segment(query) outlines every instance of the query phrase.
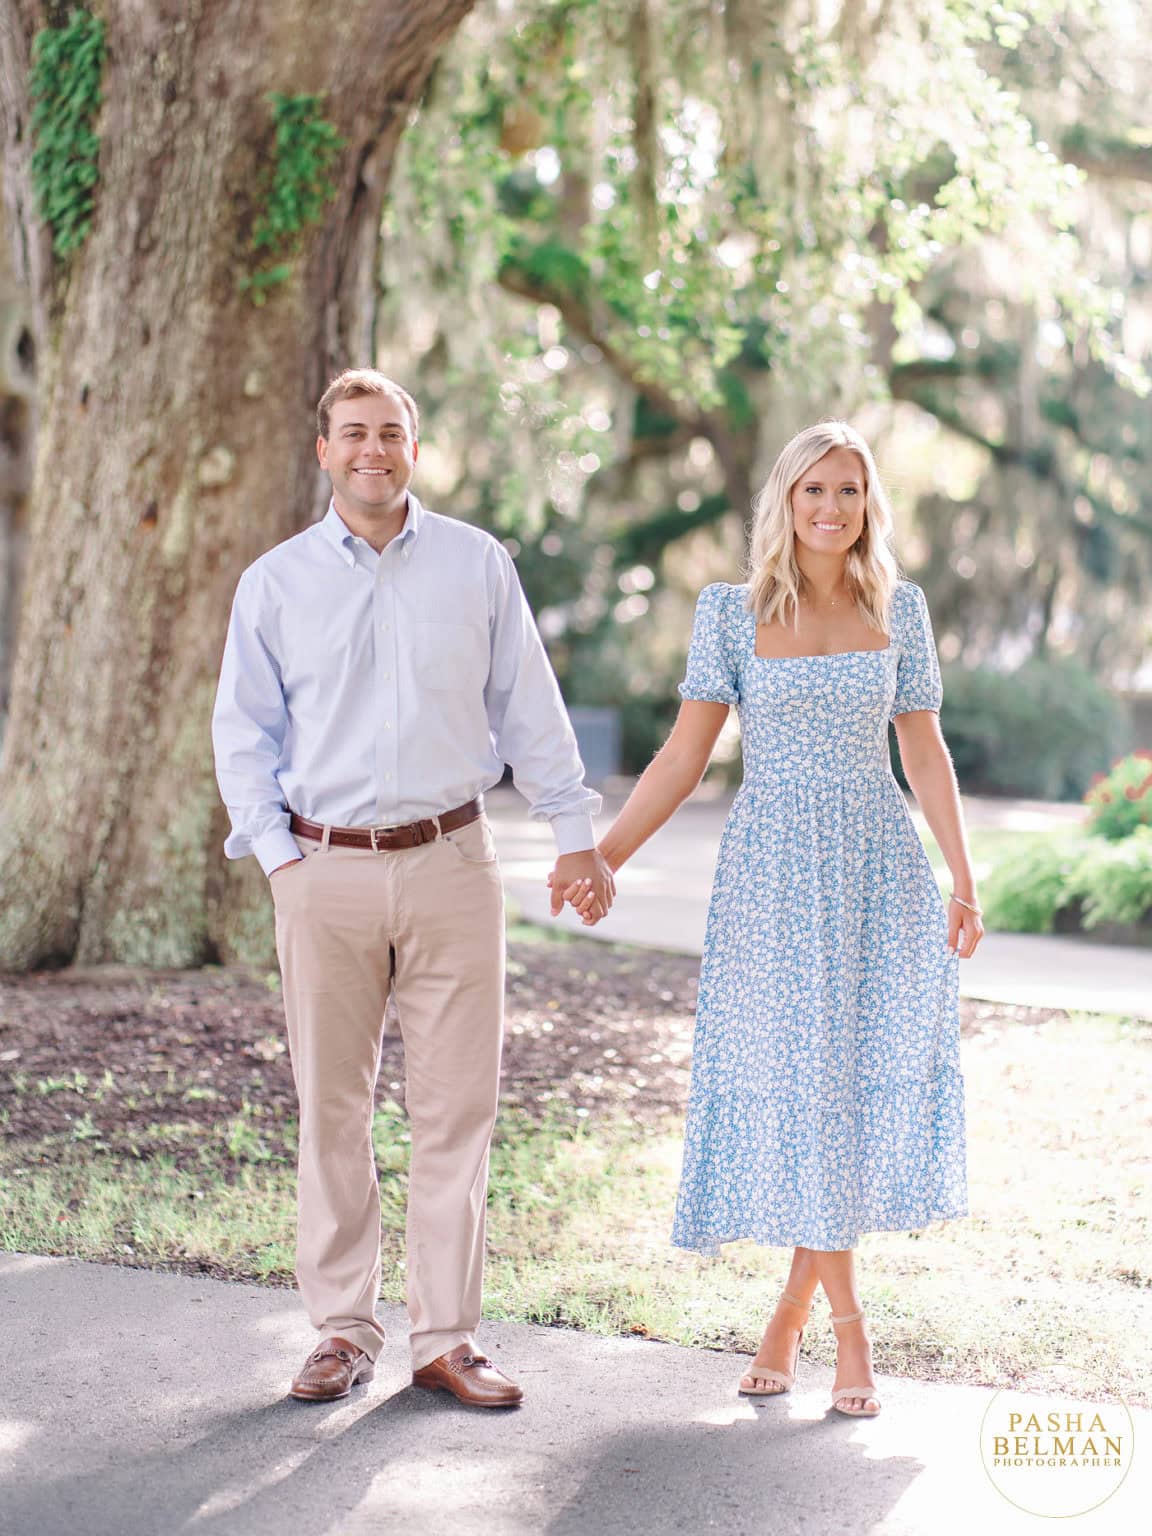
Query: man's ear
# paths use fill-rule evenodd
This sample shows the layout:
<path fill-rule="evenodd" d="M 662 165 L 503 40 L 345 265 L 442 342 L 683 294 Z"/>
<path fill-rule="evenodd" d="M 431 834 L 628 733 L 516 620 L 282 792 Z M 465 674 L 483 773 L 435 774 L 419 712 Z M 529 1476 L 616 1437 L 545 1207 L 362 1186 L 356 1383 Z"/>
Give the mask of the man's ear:
<path fill-rule="evenodd" d="M 414 438 L 413 443 L 412 455 L 414 464 L 418 460 L 419 454 L 419 441 Z"/>
<path fill-rule="evenodd" d="M 318 436 L 316 444 L 317 455 L 319 463 L 322 469 L 327 469 L 327 440 L 322 436 Z"/>

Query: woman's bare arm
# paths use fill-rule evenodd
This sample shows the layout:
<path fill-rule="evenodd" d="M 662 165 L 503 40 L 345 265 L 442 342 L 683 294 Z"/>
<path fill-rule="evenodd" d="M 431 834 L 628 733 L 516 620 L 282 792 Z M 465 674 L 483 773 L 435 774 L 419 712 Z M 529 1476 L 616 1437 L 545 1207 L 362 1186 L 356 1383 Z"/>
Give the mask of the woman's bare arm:
<path fill-rule="evenodd" d="M 684 701 L 672 731 L 643 774 L 598 847 L 613 870 L 619 869 L 669 818 L 699 784 L 730 709 L 727 704 L 699 701 Z"/>
<path fill-rule="evenodd" d="M 894 720 L 904 774 L 947 863 L 952 879 L 952 890 L 961 901 L 978 907 L 975 880 L 964 825 L 956 776 L 935 711 L 923 710 L 898 714 Z M 984 930 L 979 917 L 959 902 L 949 902 L 949 943 L 964 959 L 971 955 Z"/>

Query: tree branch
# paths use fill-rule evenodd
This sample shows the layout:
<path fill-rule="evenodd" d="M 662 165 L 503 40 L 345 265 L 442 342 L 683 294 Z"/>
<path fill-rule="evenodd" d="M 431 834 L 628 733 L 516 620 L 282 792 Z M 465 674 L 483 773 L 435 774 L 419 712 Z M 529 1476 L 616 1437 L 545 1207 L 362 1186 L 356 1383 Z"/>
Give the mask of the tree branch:
<path fill-rule="evenodd" d="M 1083 496 L 1099 516 L 1116 525 L 1152 539 L 1152 518 L 1119 512 L 1080 482 L 1069 485 L 1059 469 L 1054 448 L 1046 447 L 1028 450 L 992 440 L 969 423 L 954 409 L 941 404 L 932 396 L 919 396 L 912 390 L 893 387 L 893 395 L 911 402 L 930 412 L 943 425 L 958 435 L 986 450 L 997 464 L 1003 467 L 1023 468 L 1038 478 L 1054 485 L 1062 497 L 1070 501 L 1073 496 Z"/>
<path fill-rule="evenodd" d="M 1080 124 L 1066 133 L 1061 140 L 1060 151 L 1066 161 L 1078 166 L 1094 176 L 1110 180 L 1126 180 L 1152 183 L 1152 146 L 1137 144 L 1129 140 L 1095 133 Z"/>
<path fill-rule="evenodd" d="M 585 299 L 570 287 L 548 282 L 510 256 L 502 263 L 498 276 L 499 283 L 506 291 L 538 305 L 548 304 L 556 308 L 570 331 L 596 346 L 623 380 L 645 395 L 655 408 L 693 431 L 704 431 L 704 418 L 699 411 L 673 396 L 659 384 L 638 374 L 630 358 L 601 332 Z"/>
<path fill-rule="evenodd" d="M 686 511 L 677 506 L 664 509 L 650 518 L 623 527 L 612 538 L 615 548 L 614 562 L 618 569 L 642 561 L 647 562 L 656 560 L 667 545 L 698 529 L 712 525 L 732 510 L 731 503 L 726 493 L 704 497 L 696 510 Z"/>

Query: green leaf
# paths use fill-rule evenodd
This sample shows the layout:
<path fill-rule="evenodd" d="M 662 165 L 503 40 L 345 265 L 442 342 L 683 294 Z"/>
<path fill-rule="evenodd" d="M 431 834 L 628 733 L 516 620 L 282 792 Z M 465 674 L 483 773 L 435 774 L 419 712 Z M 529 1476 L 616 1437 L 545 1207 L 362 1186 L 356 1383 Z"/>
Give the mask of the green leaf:
<path fill-rule="evenodd" d="M 52 231 L 55 254 L 65 257 L 81 246 L 90 228 L 98 179 L 99 140 L 92 127 L 101 104 L 101 80 L 105 48 L 105 26 L 100 19 L 80 10 L 73 10 L 64 27 L 42 29 L 33 40 L 30 90 L 32 101 L 32 182 L 39 214 Z"/>

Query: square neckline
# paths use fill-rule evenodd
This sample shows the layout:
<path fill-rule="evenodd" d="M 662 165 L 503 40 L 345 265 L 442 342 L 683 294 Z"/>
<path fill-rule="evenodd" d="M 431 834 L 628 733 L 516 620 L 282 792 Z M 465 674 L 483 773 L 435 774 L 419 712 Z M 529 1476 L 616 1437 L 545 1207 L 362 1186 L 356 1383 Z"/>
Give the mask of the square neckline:
<path fill-rule="evenodd" d="M 794 656 L 761 656 L 756 649 L 757 632 L 759 625 L 756 615 L 745 608 L 744 615 L 751 628 L 751 650 L 753 659 L 762 662 L 825 660 L 848 656 L 871 655 L 884 655 L 893 651 L 894 647 L 891 632 L 887 638 L 887 644 L 882 647 L 874 647 L 863 649 L 854 649 L 823 653 L 810 653 Z"/>
<path fill-rule="evenodd" d="M 885 655 L 893 650 L 892 637 L 888 635 L 888 642 L 885 646 L 860 649 L 854 649 L 823 653 L 810 653 L 793 656 L 761 656 L 756 649 L 758 622 L 753 614 L 748 614 L 752 629 L 751 644 L 753 658 L 760 662 L 824 660 L 847 656 L 870 655 Z"/>
<path fill-rule="evenodd" d="M 793 656 L 763 656 L 755 651 L 755 637 L 753 643 L 753 659 L 764 662 L 785 661 L 805 661 L 833 659 L 846 656 L 873 655 L 885 655 L 894 649 L 890 640 L 887 646 L 825 653 L 811 653 Z"/>

